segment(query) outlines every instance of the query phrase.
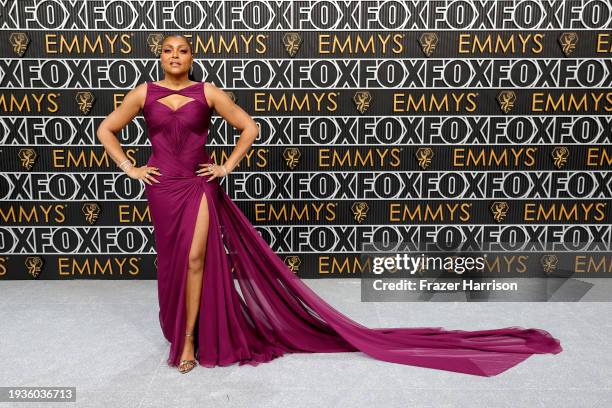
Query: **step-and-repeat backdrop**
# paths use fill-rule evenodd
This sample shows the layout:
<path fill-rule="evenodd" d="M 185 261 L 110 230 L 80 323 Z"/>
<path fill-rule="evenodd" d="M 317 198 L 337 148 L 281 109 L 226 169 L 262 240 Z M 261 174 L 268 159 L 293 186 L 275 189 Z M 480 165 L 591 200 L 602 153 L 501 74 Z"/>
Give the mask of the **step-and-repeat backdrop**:
<path fill-rule="evenodd" d="M 298 276 L 306 278 L 359 277 L 372 266 L 363 254 L 365 244 L 412 244 L 420 251 L 474 251 L 487 254 L 484 276 L 548 275 L 561 268 L 589 278 L 612 275 L 610 216 L 612 192 L 612 2 L 601 0 L 482 1 L 478 0 L 416 1 L 108 1 L 10 0 L 0 3 L 0 126 L 0 279 L 153 279 L 157 276 L 154 234 L 142 181 L 130 179 L 119 170 L 94 135 L 99 124 L 137 84 L 163 79 L 159 59 L 161 35 L 174 31 L 189 37 L 195 54 L 194 76 L 224 89 L 260 125 L 260 136 L 247 156 L 222 185 L 273 248 Z M 138 165 L 144 165 L 152 151 L 141 114 L 118 135 L 126 154 Z M 240 134 L 216 114 L 211 125 L 208 150 L 218 163 L 228 157 Z"/>

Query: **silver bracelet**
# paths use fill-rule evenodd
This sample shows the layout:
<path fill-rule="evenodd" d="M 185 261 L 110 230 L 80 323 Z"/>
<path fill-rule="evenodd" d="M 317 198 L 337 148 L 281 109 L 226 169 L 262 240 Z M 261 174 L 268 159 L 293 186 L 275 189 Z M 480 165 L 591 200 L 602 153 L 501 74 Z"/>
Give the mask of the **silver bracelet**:
<path fill-rule="evenodd" d="M 124 169 L 124 167 L 127 163 L 129 169 L 130 168 L 133 167 L 133 166 L 130 160 L 128 159 L 127 159 L 119 164 L 119 168 L 121 168 L 125 173 L 126 169 Z"/>
<path fill-rule="evenodd" d="M 228 176 L 226 175 L 228 174 L 226 168 L 225 169 L 224 165 L 221 165 L 221 167 L 224 173 L 224 176 Z"/>

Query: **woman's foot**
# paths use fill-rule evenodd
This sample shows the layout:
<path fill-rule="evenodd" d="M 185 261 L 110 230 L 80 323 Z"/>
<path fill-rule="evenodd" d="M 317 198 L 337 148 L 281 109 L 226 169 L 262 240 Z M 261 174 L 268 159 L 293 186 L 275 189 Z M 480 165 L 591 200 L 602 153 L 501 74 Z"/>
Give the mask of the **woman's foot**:
<path fill-rule="evenodd" d="M 183 350 L 181 357 L 181 361 L 178 367 L 178 371 L 182 373 L 186 373 L 192 370 L 197 364 L 195 357 L 194 344 L 193 337 L 193 333 L 187 333 L 185 342 Z"/>

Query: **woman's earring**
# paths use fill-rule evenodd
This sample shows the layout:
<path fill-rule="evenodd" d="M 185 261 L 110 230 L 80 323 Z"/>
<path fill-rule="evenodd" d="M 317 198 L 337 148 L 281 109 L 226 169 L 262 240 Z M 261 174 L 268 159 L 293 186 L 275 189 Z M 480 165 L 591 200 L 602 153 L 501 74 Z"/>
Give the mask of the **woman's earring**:
<path fill-rule="evenodd" d="M 189 75 L 190 73 L 190 75 L 193 74 L 193 63 L 190 67 Z"/>

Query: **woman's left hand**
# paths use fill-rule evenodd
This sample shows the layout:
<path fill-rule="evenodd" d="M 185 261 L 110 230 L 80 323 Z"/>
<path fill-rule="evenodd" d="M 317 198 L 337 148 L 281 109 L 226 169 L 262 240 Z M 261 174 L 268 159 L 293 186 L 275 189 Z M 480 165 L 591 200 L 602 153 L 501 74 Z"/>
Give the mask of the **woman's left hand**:
<path fill-rule="evenodd" d="M 217 177 L 223 177 L 228 174 L 224 166 L 220 166 L 212 163 L 200 163 L 199 166 L 205 166 L 195 172 L 200 176 L 210 176 L 206 181 L 210 181 Z"/>

